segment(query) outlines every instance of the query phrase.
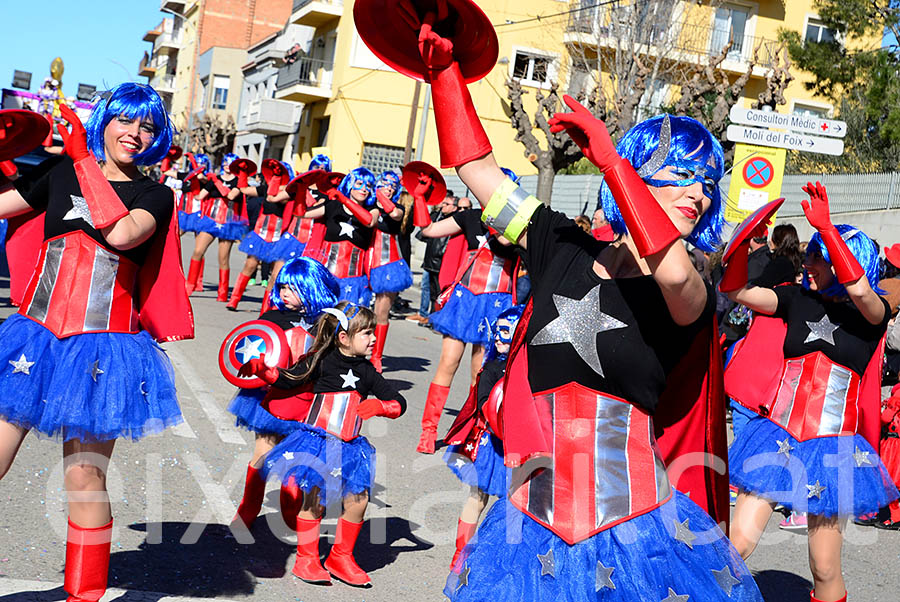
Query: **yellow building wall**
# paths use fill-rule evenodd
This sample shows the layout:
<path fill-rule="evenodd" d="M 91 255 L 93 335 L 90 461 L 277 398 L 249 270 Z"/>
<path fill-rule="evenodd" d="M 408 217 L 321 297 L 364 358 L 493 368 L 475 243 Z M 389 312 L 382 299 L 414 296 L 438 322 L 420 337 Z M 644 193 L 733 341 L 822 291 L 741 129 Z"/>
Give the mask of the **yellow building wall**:
<path fill-rule="evenodd" d="M 191 86 L 194 76 L 194 71 L 197 49 L 197 25 L 200 12 L 198 9 L 201 2 L 197 1 L 185 7 L 185 18 L 183 25 L 183 42 L 178 54 L 178 61 L 175 76 L 175 88 L 172 99 L 171 114 L 175 127 L 180 131 L 186 130 L 189 116 L 189 108 L 192 93 Z M 199 83 L 196 83 L 193 92 L 195 106 L 193 111 L 197 110 L 196 105 L 199 101 L 200 91 Z"/>

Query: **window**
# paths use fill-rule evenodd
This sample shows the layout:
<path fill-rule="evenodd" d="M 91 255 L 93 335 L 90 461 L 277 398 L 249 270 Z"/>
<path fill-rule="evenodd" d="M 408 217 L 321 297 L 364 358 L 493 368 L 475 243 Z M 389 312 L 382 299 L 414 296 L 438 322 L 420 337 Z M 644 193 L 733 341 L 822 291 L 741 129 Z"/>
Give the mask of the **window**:
<path fill-rule="evenodd" d="M 748 8 L 740 7 L 718 7 L 715 13 L 713 29 L 711 36 L 711 54 L 719 54 L 728 43 L 732 42 L 728 55 L 729 60 L 738 60 L 742 58 L 747 34 L 747 26 L 750 15 Z M 746 44 L 749 48 L 752 44 L 752 40 L 747 39 Z"/>
<path fill-rule="evenodd" d="M 401 169 L 403 164 L 404 148 L 377 144 L 364 143 L 361 162 L 362 166 L 367 168 L 377 175 L 386 170 L 391 169 L 398 171 Z"/>
<path fill-rule="evenodd" d="M 315 120 L 317 126 L 316 145 L 317 147 L 326 146 L 330 121 L 330 117 L 327 116 L 320 119 Z"/>
<path fill-rule="evenodd" d="M 807 23 L 805 34 L 805 40 L 809 42 L 820 43 L 836 42 L 836 35 L 835 31 L 825 26 L 821 20 L 810 18 Z"/>
<path fill-rule="evenodd" d="M 551 78 L 556 76 L 556 56 L 520 50 L 514 50 L 514 57 L 511 68 L 511 78 L 520 80 L 524 84 L 528 84 L 540 87 L 549 87 Z"/>
<path fill-rule="evenodd" d="M 206 101 L 208 97 L 209 80 L 207 76 L 207 78 L 202 78 L 201 81 L 200 110 L 204 109 L 206 105 Z"/>
<path fill-rule="evenodd" d="M 229 87 L 229 77 L 216 75 L 213 79 L 213 89 L 212 108 L 217 109 L 226 109 Z"/>
<path fill-rule="evenodd" d="M 829 108 L 811 105 L 795 101 L 792 113 L 806 117 L 828 118 Z"/>

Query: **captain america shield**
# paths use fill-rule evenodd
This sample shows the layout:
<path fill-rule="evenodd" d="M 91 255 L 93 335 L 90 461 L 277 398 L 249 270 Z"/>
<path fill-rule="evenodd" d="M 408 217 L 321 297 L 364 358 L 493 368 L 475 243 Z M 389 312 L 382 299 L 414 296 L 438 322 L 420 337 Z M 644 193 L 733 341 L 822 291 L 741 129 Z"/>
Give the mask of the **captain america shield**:
<path fill-rule="evenodd" d="M 290 347 L 282 329 L 270 322 L 262 320 L 253 320 L 237 327 L 228 334 L 219 350 L 219 367 L 226 380 L 233 385 L 243 388 L 259 388 L 265 386 L 265 382 L 255 375 L 247 378 L 238 376 L 238 371 L 243 364 L 265 355 L 265 364 L 271 367 L 287 367 L 290 360 Z"/>

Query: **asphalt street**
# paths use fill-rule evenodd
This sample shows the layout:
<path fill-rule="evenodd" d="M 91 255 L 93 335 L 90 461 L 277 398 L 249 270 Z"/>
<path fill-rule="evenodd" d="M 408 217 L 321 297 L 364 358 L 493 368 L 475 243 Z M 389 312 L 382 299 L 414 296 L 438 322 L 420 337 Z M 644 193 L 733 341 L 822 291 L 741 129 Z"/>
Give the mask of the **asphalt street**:
<path fill-rule="evenodd" d="M 329 587 L 309 585 L 291 576 L 295 541 L 277 513 L 278 487 L 270 482 L 263 513 L 249 533 L 233 533 L 228 526 L 241 496 L 246 465 L 252 451 L 253 435 L 234 426 L 233 417 L 224 410 L 236 390 L 220 375 L 215 355 L 223 338 L 235 326 L 257 316 L 262 288 L 251 287 L 236 314 L 214 300 L 215 256 L 212 248 L 207 256 L 206 291 L 192 295 L 196 324 L 196 339 L 164 345 L 174 366 L 185 423 L 139 442 L 118 441 L 108 480 L 115 522 L 107 599 L 134 602 L 204 598 L 271 601 L 444 601 L 441 593 L 453 549 L 458 512 L 469 492 L 442 463 L 441 453 L 428 457 L 415 452 L 425 395 L 440 352 L 440 335 L 405 320 L 392 320 L 385 355 L 385 376 L 396 384 L 410 402 L 407 413 L 395 421 L 377 417 L 365 423 L 363 433 L 378 450 L 376 484 L 355 554 L 361 567 L 372 575 L 372 588 L 359 590 L 339 583 Z M 12 468 L 0 485 L 0 602 L 51 601 L 66 599 L 62 589 L 66 516 L 60 443 L 31 435 L 27 437 Z M 900 597 L 900 533 L 848 525 L 843 556 L 845 577 L 852 600 L 896 602 Z M 805 535 L 779 531 L 777 514 L 749 563 L 768 602 L 807 602 L 810 584 Z M 463 400 L 470 380 L 466 369 L 459 370 L 440 428 L 446 430 Z M 333 537 L 338 508 L 331 508 L 325 521 L 320 550 L 325 553 Z M 244 256 L 235 251 L 232 261 L 232 283 Z M 418 289 L 410 289 L 404 296 L 418 304 Z M 0 317 L 8 316 L 14 308 L 0 306 Z M 0 288 L 0 299 L 7 299 L 6 288 Z"/>

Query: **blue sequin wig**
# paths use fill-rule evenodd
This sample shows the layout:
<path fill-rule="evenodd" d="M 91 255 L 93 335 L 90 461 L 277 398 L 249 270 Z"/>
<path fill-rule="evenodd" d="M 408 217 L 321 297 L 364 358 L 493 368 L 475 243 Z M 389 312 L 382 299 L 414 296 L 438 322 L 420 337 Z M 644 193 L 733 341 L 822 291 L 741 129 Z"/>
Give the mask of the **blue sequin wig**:
<path fill-rule="evenodd" d="M 390 200 L 396 203 L 398 200 L 403 189 L 401 184 L 399 175 L 392 170 L 386 170 L 379 175 L 375 184 L 376 189 L 389 185 L 393 185 L 395 191 Z"/>
<path fill-rule="evenodd" d="M 338 302 L 340 291 L 340 285 L 336 278 L 320 263 L 312 258 L 302 256 L 293 258 L 285 263 L 277 275 L 270 297 L 271 305 L 281 310 L 286 308 L 279 292 L 283 286 L 288 286 L 298 297 L 303 305 L 301 312 L 309 321 L 317 319 L 324 308 L 333 306 Z"/>
<path fill-rule="evenodd" d="M 374 186 L 375 188 L 375 176 L 371 171 L 364 167 L 357 167 L 349 172 L 343 179 L 338 187 L 339 192 L 350 199 L 350 193 L 357 181 L 362 181 L 370 193 L 365 202 L 366 206 L 373 206 L 375 202 Z"/>
<path fill-rule="evenodd" d="M 326 155 L 322 154 L 318 154 L 314 156 L 309 165 L 308 171 L 320 168 L 326 171 L 331 171 L 332 167 L 332 163 L 330 158 Z"/>
<path fill-rule="evenodd" d="M 687 241 L 702 250 L 712 252 L 719 247 L 724 218 L 721 194 L 718 185 L 724 173 L 724 160 L 722 146 L 698 120 L 682 116 L 668 116 L 671 132 L 668 152 L 664 158 L 652 156 L 659 149 L 666 116 L 660 115 L 641 122 L 632 127 L 619 141 L 616 149 L 618 154 L 629 162 L 640 172 L 642 167 L 652 165 L 656 168 L 653 173 L 641 174 L 643 180 L 650 186 L 687 186 L 697 182 L 701 183 L 704 192 L 711 201 L 710 207 L 700 219 Z M 603 183 L 600 190 L 600 201 L 607 220 L 616 234 L 627 234 L 626 225 L 607 185 Z M 674 174 L 682 178 L 675 180 L 654 179 L 655 173 L 666 166 L 670 166 Z M 651 158 L 662 161 L 657 167 Z"/>
<path fill-rule="evenodd" d="M 853 255 L 863 268 L 870 285 L 877 294 L 885 294 L 883 290 L 878 287 L 879 279 L 879 250 L 876 244 L 863 232 L 848 224 L 837 224 L 836 227 Z M 825 261 L 831 263 L 829 253 L 819 233 L 815 232 L 812 236 L 807 246 L 806 255 L 820 254 Z M 836 278 L 827 289 L 818 292 L 824 295 L 834 297 L 843 297 L 847 295 L 845 287 Z M 806 288 L 810 288 L 807 274 L 804 269 L 802 285 Z"/>
<path fill-rule="evenodd" d="M 499 354 L 496 348 L 496 344 L 498 336 L 498 324 L 500 320 L 508 320 L 511 326 L 511 337 L 515 331 L 524 310 L 524 305 L 514 305 L 499 314 L 493 324 L 490 324 L 490 339 L 493 343 L 486 347 L 483 364 L 495 359 L 504 360 L 507 354 Z"/>
<path fill-rule="evenodd" d="M 220 174 L 230 173 L 228 171 L 229 165 L 235 160 L 239 158 L 238 154 L 232 153 L 228 153 L 223 156 L 220 168 Z"/>
<path fill-rule="evenodd" d="M 281 163 L 285 169 L 288 177 L 288 181 L 294 178 L 294 173 L 293 169 L 289 163 L 284 161 L 281 161 Z"/>
<path fill-rule="evenodd" d="M 198 167 L 204 167 L 204 173 L 207 173 L 211 171 L 211 162 L 208 156 L 202 153 L 199 153 L 194 155 L 195 162 L 197 163 Z"/>
<path fill-rule="evenodd" d="M 174 128 L 171 123 L 162 100 L 154 89 L 147 85 L 127 82 L 119 85 L 110 91 L 108 95 L 98 101 L 85 125 L 87 135 L 88 147 L 97 160 L 105 161 L 104 132 L 111 120 L 120 117 L 131 119 L 143 119 L 148 116 L 154 127 L 154 138 L 149 148 L 133 157 L 136 165 L 150 165 L 160 162 L 166 155 L 172 143 Z"/>

